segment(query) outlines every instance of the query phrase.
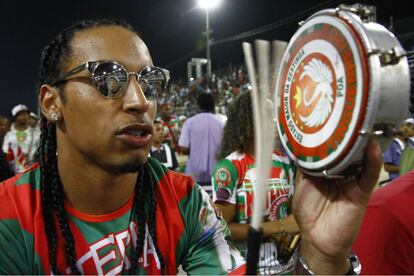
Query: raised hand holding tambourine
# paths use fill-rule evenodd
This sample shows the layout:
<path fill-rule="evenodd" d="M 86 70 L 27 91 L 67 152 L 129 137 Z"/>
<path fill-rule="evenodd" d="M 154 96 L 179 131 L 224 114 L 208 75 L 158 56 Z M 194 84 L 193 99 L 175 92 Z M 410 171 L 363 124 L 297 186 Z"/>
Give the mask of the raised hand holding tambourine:
<path fill-rule="evenodd" d="M 276 86 L 275 96 L 277 123 L 280 138 L 285 151 L 305 176 L 299 181 L 294 200 L 295 217 L 301 229 L 303 244 L 301 264 L 305 258 L 309 263 L 303 266 L 309 271 L 297 270 L 302 273 L 312 271 L 318 273 L 347 273 L 351 267 L 347 259 L 353 241 L 359 228 L 365 209 L 381 168 L 381 152 L 378 145 L 370 143 L 373 138 L 384 150 L 392 140 L 394 131 L 407 115 L 408 111 L 410 87 L 410 69 L 405 51 L 393 34 L 381 25 L 367 21 L 370 11 L 362 6 L 342 7 L 337 9 L 325 10 L 316 13 L 303 23 L 291 40 L 283 57 Z M 255 192 L 254 210 L 251 227 L 251 237 L 248 258 L 248 273 L 254 273 L 254 258 L 260 236 L 260 219 L 263 209 L 261 198 L 265 192 L 258 188 Z M 272 149 L 264 147 L 263 133 L 268 130 L 263 124 L 269 122 L 260 120 L 261 126 L 256 128 L 256 155 L 262 158 L 258 165 L 265 166 L 266 154 Z M 256 77 L 251 56 L 244 45 L 250 80 Z M 255 116 L 265 117 L 259 106 L 254 105 Z M 267 171 L 262 168 L 257 179 L 265 179 Z M 264 90 L 253 84 L 253 96 Z M 259 73 L 259 79 L 268 78 Z M 267 75 L 268 71 L 262 69 L 263 74 Z"/>

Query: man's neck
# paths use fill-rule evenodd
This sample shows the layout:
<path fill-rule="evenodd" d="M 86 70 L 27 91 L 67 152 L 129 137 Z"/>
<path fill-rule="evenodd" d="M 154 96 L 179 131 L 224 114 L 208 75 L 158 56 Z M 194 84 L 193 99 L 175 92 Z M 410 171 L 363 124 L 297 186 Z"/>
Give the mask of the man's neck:
<path fill-rule="evenodd" d="M 254 157 L 255 153 L 255 151 L 254 142 L 251 143 L 251 144 L 246 147 L 245 152 L 245 153 L 249 154 Z"/>
<path fill-rule="evenodd" d="M 14 129 L 16 129 L 18 131 L 23 131 L 27 129 L 28 127 L 28 125 L 24 124 L 14 123 Z"/>
<path fill-rule="evenodd" d="M 59 174 L 65 190 L 66 199 L 72 207 L 81 212 L 93 215 L 101 215 L 110 213 L 115 211 L 122 207 L 131 197 L 134 193 L 138 173 L 128 173 L 120 174 L 111 173 L 91 162 L 93 161 L 82 158 L 72 152 L 68 153 L 58 151 Z"/>
<path fill-rule="evenodd" d="M 403 136 L 401 135 L 397 135 L 394 137 L 400 140 L 400 141 L 404 143 L 406 140 L 407 139 Z"/>
<path fill-rule="evenodd" d="M 157 142 L 153 141 L 152 146 L 153 147 L 159 149 L 161 148 L 161 144 L 163 144 L 161 142 Z"/>

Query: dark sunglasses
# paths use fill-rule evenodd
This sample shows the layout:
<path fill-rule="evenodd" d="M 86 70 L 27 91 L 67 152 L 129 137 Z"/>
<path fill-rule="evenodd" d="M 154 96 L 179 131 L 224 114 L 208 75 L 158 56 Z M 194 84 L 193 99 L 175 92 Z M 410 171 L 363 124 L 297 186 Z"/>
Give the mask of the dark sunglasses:
<path fill-rule="evenodd" d="M 110 99 L 118 97 L 124 93 L 128 84 L 129 76 L 132 75 L 136 75 L 138 82 L 142 89 L 146 98 L 149 100 L 153 100 L 160 96 L 165 92 L 170 76 L 168 70 L 152 66 L 146 66 L 139 72 L 128 72 L 119 62 L 104 60 L 102 61 L 98 61 L 86 62 L 80 65 L 59 77 L 56 81 L 50 84 L 54 86 L 60 83 L 70 80 L 69 77 L 87 69 L 91 73 L 90 78 L 93 85 L 105 98 Z"/>

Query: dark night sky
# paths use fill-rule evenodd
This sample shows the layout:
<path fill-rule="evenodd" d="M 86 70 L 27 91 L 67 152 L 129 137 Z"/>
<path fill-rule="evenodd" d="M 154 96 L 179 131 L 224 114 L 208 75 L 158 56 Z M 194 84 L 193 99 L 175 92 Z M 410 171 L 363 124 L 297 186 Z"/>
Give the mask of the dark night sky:
<path fill-rule="evenodd" d="M 192 56 L 187 54 L 194 52 L 196 57 L 205 57 L 204 43 L 205 39 L 201 34 L 205 27 L 205 13 L 196 7 L 196 0 L 99 0 L 46 1 L 0 0 L 0 32 L 1 36 L 0 51 L 0 70 L 1 90 L 0 113 L 9 115 L 11 108 L 15 105 L 21 103 L 27 104 L 32 110 L 36 110 L 36 96 L 37 70 L 41 49 L 61 30 L 76 20 L 103 17 L 124 19 L 137 29 L 149 47 L 155 64 L 170 69 L 173 78 L 186 77 L 186 64 Z M 271 40 L 276 39 L 288 41 L 297 28 L 297 21 L 305 19 L 316 11 L 325 8 L 334 8 L 340 3 L 355 3 L 355 1 L 273 0 L 224 0 L 218 9 L 211 12 L 210 20 L 214 39 L 218 40 L 278 21 L 300 13 L 300 18 L 271 31 L 244 40 L 249 41 L 258 38 Z M 396 34 L 403 34 L 414 32 L 414 27 L 399 26 L 401 22 L 407 22 L 407 18 L 413 22 L 414 12 L 408 5 L 408 1 L 358 1 L 362 3 L 377 5 L 378 22 L 388 26 L 390 16 L 394 17 Z M 213 70 L 228 65 L 231 61 L 234 65 L 243 63 L 241 40 L 234 42 L 217 45 L 212 47 Z"/>

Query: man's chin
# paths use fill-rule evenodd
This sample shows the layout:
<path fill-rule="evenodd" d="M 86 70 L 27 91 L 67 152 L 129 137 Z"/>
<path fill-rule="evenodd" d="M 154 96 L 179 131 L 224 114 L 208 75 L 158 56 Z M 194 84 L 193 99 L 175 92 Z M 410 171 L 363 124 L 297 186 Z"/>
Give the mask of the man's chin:
<path fill-rule="evenodd" d="M 143 165 L 142 164 L 136 163 L 131 163 L 129 164 L 125 164 L 119 167 L 118 170 L 119 173 L 133 173 L 138 172 L 139 168 Z"/>
<path fill-rule="evenodd" d="M 128 162 L 120 165 L 116 168 L 117 172 L 122 173 L 134 173 L 138 172 L 139 168 L 141 167 L 147 162 L 148 158 L 146 155 L 145 158 L 138 158 Z"/>

